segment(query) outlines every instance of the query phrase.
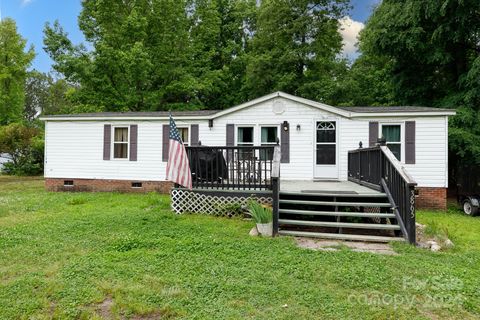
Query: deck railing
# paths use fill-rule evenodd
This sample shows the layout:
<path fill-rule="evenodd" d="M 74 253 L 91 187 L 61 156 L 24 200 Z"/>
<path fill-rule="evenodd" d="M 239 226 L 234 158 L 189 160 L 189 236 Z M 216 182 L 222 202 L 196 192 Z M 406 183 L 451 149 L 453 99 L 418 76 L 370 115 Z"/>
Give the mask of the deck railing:
<path fill-rule="evenodd" d="M 258 190 L 272 190 L 272 178 L 273 156 L 275 146 L 192 146 L 186 148 L 192 174 L 192 188 L 215 189 Z"/>
<path fill-rule="evenodd" d="M 403 167 L 390 150 L 384 144 L 369 148 L 362 148 L 350 151 L 348 154 L 348 179 L 358 183 L 379 190 L 383 190 L 387 195 L 391 203 L 394 204 L 394 211 L 402 232 L 406 239 L 411 243 L 415 243 L 415 189 L 416 183 Z"/>

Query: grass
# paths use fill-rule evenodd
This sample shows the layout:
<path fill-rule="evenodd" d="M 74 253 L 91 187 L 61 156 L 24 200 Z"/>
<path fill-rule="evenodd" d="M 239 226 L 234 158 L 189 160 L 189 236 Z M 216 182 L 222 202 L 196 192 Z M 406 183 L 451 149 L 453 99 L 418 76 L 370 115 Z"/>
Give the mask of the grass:
<path fill-rule="evenodd" d="M 157 194 L 77 193 L 50 193 L 44 191 L 42 179 L 0 177 L 0 319 L 89 319 L 93 318 L 176 319 L 425 319 L 433 318 L 471 319 L 480 317 L 480 218 L 465 217 L 453 209 L 445 213 L 423 211 L 418 213 L 418 221 L 428 224 L 434 221 L 437 229 L 446 230 L 457 246 L 448 252 L 433 253 L 404 244 L 394 244 L 397 256 L 387 256 L 356 252 L 344 249 L 334 252 L 313 251 L 297 248 L 291 238 L 281 237 L 272 239 L 247 236 L 253 223 L 234 218 L 224 218 L 195 215 L 174 216 L 169 209 L 169 197 Z"/>

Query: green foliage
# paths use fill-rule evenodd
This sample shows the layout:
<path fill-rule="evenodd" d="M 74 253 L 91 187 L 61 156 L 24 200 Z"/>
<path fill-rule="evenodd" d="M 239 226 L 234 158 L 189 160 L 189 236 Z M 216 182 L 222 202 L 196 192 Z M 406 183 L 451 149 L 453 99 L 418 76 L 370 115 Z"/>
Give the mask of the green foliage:
<path fill-rule="evenodd" d="M 42 130 L 31 126 L 26 126 L 19 123 L 13 123 L 0 128 L 0 153 L 7 153 L 12 157 L 12 161 L 8 163 L 4 164 L 3 172 L 7 174 L 18 175 L 36 175 L 43 172 L 44 156 L 44 139 Z"/>
<path fill-rule="evenodd" d="M 339 79 L 339 104 L 347 106 L 385 106 L 398 104 L 393 93 L 394 82 L 391 76 L 392 68 L 392 61 L 387 57 L 363 54 L 353 62 L 349 69 L 344 76 Z"/>
<path fill-rule="evenodd" d="M 264 206 L 256 201 L 251 199 L 248 203 L 248 211 L 253 220 L 257 223 L 263 224 L 272 222 L 272 209 Z"/>
<path fill-rule="evenodd" d="M 380 3 L 368 21 L 360 36 L 360 48 L 363 54 L 359 61 L 372 61 L 375 68 L 368 72 L 368 78 L 358 77 L 360 85 L 367 84 L 374 89 L 372 97 L 378 94 L 378 103 L 410 105 L 421 105 L 439 107 L 456 108 L 459 114 L 450 120 L 449 148 L 453 165 L 462 164 L 480 164 L 480 129 L 479 122 L 480 88 L 480 43 L 479 39 L 480 23 L 478 16 L 480 2 L 475 0 L 458 1 L 454 0 L 441 1 L 385 0 Z"/>
<path fill-rule="evenodd" d="M 289 1 L 261 1 L 258 5 L 256 0 L 184 0 L 178 1 L 156 0 L 143 0 L 130 2 L 86 0 L 82 2 L 82 10 L 79 20 L 79 26 L 93 50 L 87 50 L 84 46 L 72 44 L 66 33 L 58 23 L 46 24 L 44 41 L 46 50 L 54 62 L 53 68 L 65 77 L 68 82 L 78 84 L 74 99 L 77 104 L 96 105 L 108 111 L 126 111 L 211 108 L 218 109 L 232 106 L 250 98 L 280 90 L 323 101 L 336 102 L 343 89 L 335 80 L 346 72 L 346 62 L 337 58 L 341 45 L 337 19 L 345 14 L 347 0 Z"/>
<path fill-rule="evenodd" d="M 27 69 L 30 65 L 35 55 L 32 47 L 25 53 L 26 41 L 18 34 L 15 21 L 9 18 L 0 20 L 0 125 L 5 125 L 22 119 L 22 116 L 25 96 L 24 93 L 24 85 Z"/>
<path fill-rule="evenodd" d="M 217 43 L 221 35 L 222 25 L 220 8 L 216 7 L 214 2 L 200 1 L 172 1 L 159 0 L 124 3 L 113 0 L 99 2 L 88 0 L 82 2 L 83 8 L 78 22 L 87 39 L 94 47 L 90 53 L 82 46 L 74 46 L 68 39 L 66 34 L 58 23 L 45 26 L 45 45 L 47 51 L 55 62 L 54 68 L 72 82 L 82 84 L 77 96 L 79 103 L 83 104 L 103 106 L 109 111 L 128 111 L 169 109 L 170 104 L 181 104 L 185 106 L 200 106 L 220 95 L 227 85 L 221 83 L 224 78 L 231 78 L 222 74 L 225 67 L 224 62 L 215 63 L 215 58 L 220 55 L 217 51 L 227 49 Z"/>
<path fill-rule="evenodd" d="M 431 237 L 435 237 L 436 238 L 442 240 L 448 239 L 449 235 L 448 228 L 444 227 L 444 228 L 441 227 L 437 221 L 432 221 L 426 226 L 425 230 L 425 234 Z"/>
<path fill-rule="evenodd" d="M 352 251 L 348 249 L 331 252 L 300 249 L 290 237 L 265 238 L 248 236 L 252 224 L 247 221 L 198 215 L 176 215 L 171 212 L 168 196 L 159 194 L 75 193 L 45 192 L 43 179 L 2 176 L 0 180 L 0 264 L 3 268 L 0 283 L 0 319 L 89 319 L 102 318 L 257 319 L 383 319 L 387 317 L 402 319 L 432 318 L 447 319 L 475 319 L 480 312 L 478 288 L 480 253 L 480 219 L 463 216 L 452 211 L 447 213 L 420 211 L 417 216 L 419 222 L 429 225 L 431 221 L 436 221 L 440 229 L 448 225 L 449 235 L 456 247 L 446 252 L 434 253 L 403 244 L 394 244 L 398 255 L 391 256 Z M 462 298 L 448 304 L 448 296 Z M 413 307 L 405 301 L 414 299 Z M 431 297 L 439 299 L 432 304 Z M 455 282 L 460 285 L 447 287 Z"/>
<path fill-rule="evenodd" d="M 236 217 L 243 216 L 245 212 L 245 210 L 241 203 L 235 202 L 237 203 L 230 203 L 223 205 L 219 205 L 217 210 L 214 215 L 218 216 L 231 217 Z"/>
<path fill-rule="evenodd" d="M 76 89 L 63 79 L 54 79 L 52 75 L 39 72 L 34 70 L 28 73 L 25 86 L 25 99 L 24 116 L 27 121 L 32 121 L 40 110 L 42 114 L 74 113 L 79 106 L 73 104 L 74 99 L 73 99 Z"/>
<path fill-rule="evenodd" d="M 259 8 L 256 26 L 257 30 L 251 41 L 251 50 L 248 55 L 248 62 L 244 89 L 250 99 L 279 90 L 321 101 L 334 103 L 337 92 L 337 84 L 334 79 L 344 72 L 345 62 L 337 58 L 342 46 L 341 37 L 338 31 L 339 25 L 338 19 L 345 14 L 347 7 L 347 1 L 340 0 L 332 1 L 321 0 L 313 1 L 301 0 L 287 1 L 267 0 L 262 2 Z"/>

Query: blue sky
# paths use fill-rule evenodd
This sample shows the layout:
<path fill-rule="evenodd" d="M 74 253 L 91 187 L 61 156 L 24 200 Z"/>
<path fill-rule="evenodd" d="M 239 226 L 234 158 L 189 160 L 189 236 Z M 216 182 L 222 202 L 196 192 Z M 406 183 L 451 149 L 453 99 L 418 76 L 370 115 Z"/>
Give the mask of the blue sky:
<path fill-rule="evenodd" d="M 51 61 L 48 56 L 43 50 L 43 29 L 46 22 L 54 22 L 57 18 L 69 36 L 70 40 L 77 44 L 84 40 L 82 34 L 78 28 L 77 19 L 81 9 L 81 0 L 0 0 L 1 18 L 10 17 L 16 20 L 19 31 L 22 36 L 28 40 L 28 45 L 33 44 L 37 55 L 33 63 L 33 68 L 45 72 L 50 71 Z M 380 0 L 351 0 L 353 8 L 348 16 L 352 19 L 347 21 L 345 29 L 342 33 L 345 40 L 345 55 L 354 59 L 357 55 L 353 46 L 355 39 L 355 35 L 369 16 L 373 8 Z"/>

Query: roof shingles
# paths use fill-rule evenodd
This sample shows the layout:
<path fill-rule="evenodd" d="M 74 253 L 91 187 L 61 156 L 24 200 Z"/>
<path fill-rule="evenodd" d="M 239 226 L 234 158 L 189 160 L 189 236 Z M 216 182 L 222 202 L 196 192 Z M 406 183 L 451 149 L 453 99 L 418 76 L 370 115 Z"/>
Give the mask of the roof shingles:
<path fill-rule="evenodd" d="M 453 111 L 449 109 L 434 108 L 430 107 L 410 106 L 365 106 L 353 107 L 347 106 L 345 107 L 336 107 L 346 111 L 358 113 L 385 113 L 418 112 L 442 112 Z"/>
<path fill-rule="evenodd" d="M 89 113 L 69 114 L 49 115 L 45 115 L 45 117 L 52 118 L 95 118 L 99 117 L 103 118 L 116 117 L 169 117 L 170 113 L 169 111 L 154 111 L 152 112 L 105 112 Z M 186 116 L 190 117 L 195 116 L 208 116 L 213 115 L 219 112 L 221 110 L 197 110 L 193 111 L 172 111 L 171 113 L 173 117 L 179 117 Z"/>

